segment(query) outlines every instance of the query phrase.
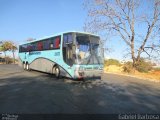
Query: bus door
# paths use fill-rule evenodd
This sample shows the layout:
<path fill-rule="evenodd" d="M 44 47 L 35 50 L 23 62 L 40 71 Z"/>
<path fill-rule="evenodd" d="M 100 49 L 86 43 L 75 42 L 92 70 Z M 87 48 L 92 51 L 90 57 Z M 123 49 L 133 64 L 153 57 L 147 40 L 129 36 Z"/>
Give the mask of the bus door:
<path fill-rule="evenodd" d="M 72 34 L 65 34 L 63 37 L 63 59 L 65 63 L 71 67 L 74 63 L 73 50 L 72 51 L 73 45 L 73 41 L 72 37 L 73 39 Z"/>

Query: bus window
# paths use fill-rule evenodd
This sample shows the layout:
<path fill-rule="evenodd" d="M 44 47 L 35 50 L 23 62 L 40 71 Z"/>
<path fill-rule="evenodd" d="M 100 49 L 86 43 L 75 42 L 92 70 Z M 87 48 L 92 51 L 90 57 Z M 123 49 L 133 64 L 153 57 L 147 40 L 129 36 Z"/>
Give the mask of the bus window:
<path fill-rule="evenodd" d="M 23 52 L 22 51 L 22 45 L 20 45 L 19 48 L 19 53 Z"/>
<path fill-rule="evenodd" d="M 31 51 L 34 51 L 34 46 L 32 42 L 31 45 Z"/>
<path fill-rule="evenodd" d="M 53 49 L 54 47 L 53 43 L 50 43 L 50 49 Z"/>
<path fill-rule="evenodd" d="M 60 39 L 61 38 L 57 37 L 56 38 L 54 41 L 54 48 L 60 48 Z"/>
<path fill-rule="evenodd" d="M 73 42 L 72 35 L 73 34 L 66 34 L 68 35 L 64 35 L 63 39 L 64 38 L 63 46 L 66 47 L 66 44 L 71 44 Z"/>
<path fill-rule="evenodd" d="M 74 64 L 73 53 L 72 47 L 73 45 L 73 39 L 72 34 L 65 34 L 63 37 L 63 60 L 70 66 L 72 66 Z"/>
<path fill-rule="evenodd" d="M 38 49 L 39 51 L 43 50 L 43 45 L 41 41 L 39 43 L 38 41 L 37 47 L 38 45 Z"/>
<path fill-rule="evenodd" d="M 36 51 L 37 49 L 37 42 L 33 43 L 33 51 Z"/>
<path fill-rule="evenodd" d="M 33 45 L 29 44 L 27 46 L 27 52 L 30 52 L 32 50 L 32 46 Z"/>
<path fill-rule="evenodd" d="M 22 52 L 27 52 L 27 45 L 22 45 Z"/>
<path fill-rule="evenodd" d="M 49 45 L 49 40 L 44 40 L 43 43 L 43 50 L 49 50 L 50 46 Z"/>

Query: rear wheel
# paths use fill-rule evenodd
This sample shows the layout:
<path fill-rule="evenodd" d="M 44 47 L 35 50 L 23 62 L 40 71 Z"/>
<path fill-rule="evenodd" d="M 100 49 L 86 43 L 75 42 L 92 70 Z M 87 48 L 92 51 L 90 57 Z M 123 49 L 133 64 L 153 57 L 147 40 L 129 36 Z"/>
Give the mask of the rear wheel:
<path fill-rule="evenodd" d="M 58 66 L 56 66 L 55 69 L 55 74 L 56 78 L 59 78 L 60 76 L 60 70 Z"/>
<path fill-rule="evenodd" d="M 27 62 L 26 66 L 26 70 L 29 71 L 29 64 Z"/>
<path fill-rule="evenodd" d="M 23 68 L 25 71 L 26 67 L 26 64 L 24 62 L 23 64 Z"/>

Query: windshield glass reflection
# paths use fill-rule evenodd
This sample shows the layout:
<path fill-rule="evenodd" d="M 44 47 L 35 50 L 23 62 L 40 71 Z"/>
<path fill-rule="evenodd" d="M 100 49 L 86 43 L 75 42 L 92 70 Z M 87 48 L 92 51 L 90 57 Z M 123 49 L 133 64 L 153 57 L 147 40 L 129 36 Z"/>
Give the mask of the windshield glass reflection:
<path fill-rule="evenodd" d="M 94 36 L 82 35 L 77 35 L 76 38 L 76 57 L 77 55 L 76 63 L 79 64 L 102 64 L 103 62 L 102 55 L 103 57 L 102 53 L 103 54 L 101 50 L 101 48 L 99 42 L 99 37 Z"/>

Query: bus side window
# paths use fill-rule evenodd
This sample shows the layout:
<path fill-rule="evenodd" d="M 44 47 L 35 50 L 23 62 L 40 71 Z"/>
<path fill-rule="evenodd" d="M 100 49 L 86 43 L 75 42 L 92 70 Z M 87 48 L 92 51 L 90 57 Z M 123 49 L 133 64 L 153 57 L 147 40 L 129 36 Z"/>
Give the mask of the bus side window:
<path fill-rule="evenodd" d="M 64 35 L 63 38 L 63 47 L 66 47 L 66 44 L 68 41 L 67 37 L 68 39 L 67 35 Z"/>
<path fill-rule="evenodd" d="M 43 45 L 41 41 L 39 43 L 38 41 L 37 47 L 38 45 L 38 49 L 40 52 L 43 48 Z"/>
<path fill-rule="evenodd" d="M 43 42 L 43 50 L 47 50 L 47 44 L 45 40 Z"/>
<path fill-rule="evenodd" d="M 34 44 L 32 42 L 31 47 L 31 51 L 34 51 Z"/>
<path fill-rule="evenodd" d="M 56 37 L 54 41 L 54 48 L 60 48 L 60 38 L 58 37 Z"/>
<path fill-rule="evenodd" d="M 22 45 L 21 48 L 21 52 L 24 52 L 24 45 Z"/>
<path fill-rule="evenodd" d="M 27 44 L 27 52 L 31 51 L 30 50 L 30 44 Z"/>
<path fill-rule="evenodd" d="M 63 46 L 66 47 L 66 44 L 70 43 L 70 45 L 73 41 L 72 36 L 72 34 L 66 34 L 65 36 L 64 34 L 64 39 Z"/>
<path fill-rule="evenodd" d="M 72 34 L 64 34 L 63 39 L 63 58 L 66 63 L 70 66 L 72 66 L 74 62 L 73 55 L 72 47 L 73 43 L 72 45 L 73 41 L 73 39 Z"/>
<path fill-rule="evenodd" d="M 53 48 L 54 50 L 54 38 L 53 37 L 49 39 L 49 43 L 51 51 Z"/>
<path fill-rule="evenodd" d="M 22 51 L 22 46 L 20 44 L 19 49 L 19 53 L 23 52 Z"/>
<path fill-rule="evenodd" d="M 37 43 L 36 41 L 33 45 L 33 51 L 36 51 L 37 49 Z"/>
<path fill-rule="evenodd" d="M 68 43 L 72 43 L 73 42 L 72 35 L 70 34 L 68 34 Z"/>
<path fill-rule="evenodd" d="M 33 42 L 32 45 L 32 51 L 35 51 L 35 47 Z"/>
<path fill-rule="evenodd" d="M 53 43 L 50 43 L 50 49 L 51 49 L 55 48 L 53 47 Z"/>
<path fill-rule="evenodd" d="M 43 50 L 49 50 L 50 46 L 49 43 L 49 39 L 48 41 L 47 39 L 43 41 Z"/>
<path fill-rule="evenodd" d="M 22 45 L 22 52 L 27 52 L 27 45 Z"/>

